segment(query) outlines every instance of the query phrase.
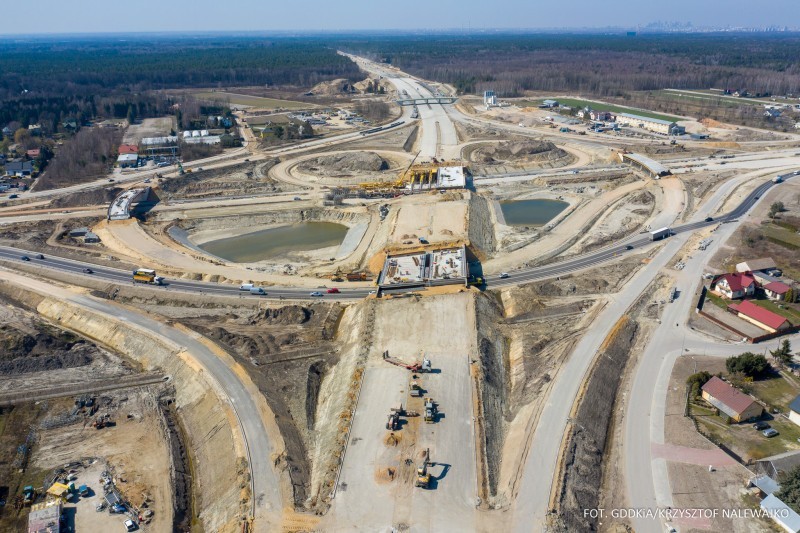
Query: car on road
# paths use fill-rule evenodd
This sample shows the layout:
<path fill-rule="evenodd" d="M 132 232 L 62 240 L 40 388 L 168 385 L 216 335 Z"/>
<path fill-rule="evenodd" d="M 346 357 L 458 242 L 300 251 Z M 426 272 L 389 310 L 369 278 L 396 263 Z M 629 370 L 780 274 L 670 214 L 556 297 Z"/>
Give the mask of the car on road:
<path fill-rule="evenodd" d="M 95 272 L 90 268 L 84 268 L 82 271 L 87 274 L 92 274 Z"/>
<path fill-rule="evenodd" d="M 336 294 L 340 293 L 339 289 L 334 287 L 335 288 L 329 288 L 327 291 L 327 293 L 332 294 Z"/>
<path fill-rule="evenodd" d="M 714 220 L 713 217 L 707 217 L 703 220 L 706 222 L 712 222 Z"/>
<path fill-rule="evenodd" d="M 251 287 L 249 290 L 250 294 L 257 295 L 267 295 L 267 293 L 264 288 L 260 287 Z"/>
<path fill-rule="evenodd" d="M 110 178 L 109 177 L 108 182 L 114 182 L 116 181 L 112 178 Z"/>
<path fill-rule="evenodd" d="M 323 293 L 318 291 L 315 291 L 310 293 L 310 296 L 315 297 L 323 297 Z"/>
<path fill-rule="evenodd" d="M 249 162 L 250 160 L 251 159 L 248 158 L 244 159 L 244 162 Z"/>
<path fill-rule="evenodd" d="M 144 183 L 151 183 L 151 179 L 149 178 L 148 178 L 144 180 Z"/>
<path fill-rule="evenodd" d="M 633 245 L 626 245 L 625 248 L 627 250 L 632 250 L 634 248 Z"/>
<path fill-rule="evenodd" d="M 46 257 L 42 254 L 37 254 L 36 258 L 40 260 L 44 260 L 45 258 Z"/>
<path fill-rule="evenodd" d="M 762 431 L 770 428 L 770 426 L 767 422 L 761 421 L 754 424 L 753 423 L 753 428 L 756 430 Z"/>
<path fill-rule="evenodd" d="M 773 428 L 769 428 L 769 429 L 762 431 L 762 435 L 763 435 L 768 438 L 771 438 L 776 436 L 779 435 L 779 432 Z"/>
<path fill-rule="evenodd" d="M 502 272 L 499 277 L 502 279 L 506 279 L 509 278 L 509 273 L 505 272 Z"/>
<path fill-rule="evenodd" d="M 299 201 L 303 199 L 300 197 L 294 197 L 293 200 L 295 201 Z"/>
<path fill-rule="evenodd" d="M 125 527 L 127 532 L 135 531 L 137 528 L 136 524 L 131 520 L 129 519 L 124 522 Z"/>
<path fill-rule="evenodd" d="M 16 199 L 20 197 L 16 194 L 12 194 L 7 198 L 12 199 Z"/>
<path fill-rule="evenodd" d="M 20 259 L 23 261 L 30 261 L 30 258 L 28 256 L 22 255 Z"/>

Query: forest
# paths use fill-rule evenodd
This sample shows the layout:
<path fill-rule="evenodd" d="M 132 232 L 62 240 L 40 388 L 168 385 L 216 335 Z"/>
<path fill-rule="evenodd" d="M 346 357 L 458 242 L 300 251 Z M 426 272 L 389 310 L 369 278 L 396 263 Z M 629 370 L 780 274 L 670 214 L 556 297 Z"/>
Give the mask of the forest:
<path fill-rule="evenodd" d="M 234 37 L 178 38 L 141 36 L 122 39 L 103 37 L 28 41 L 0 40 L 0 126 L 15 121 L 25 126 L 39 122 L 46 133 L 55 133 L 66 121 L 75 120 L 79 126 L 95 118 L 126 118 L 131 110 L 136 118 L 164 115 L 172 104 L 168 94 L 157 92 L 164 89 L 191 87 L 216 87 L 254 85 L 295 85 L 304 87 L 335 78 L 358 78 L 358 67 L 318 39 Z"/>
<path fill-rule="evenodd" d="M 769 95 L 797 94 L 800 88 L 800 34 L 752 34 L 748 33 L 692 34 L 627 34 L 534 34 L 391 36 L 364 38 L 353 36 L 336 40 L 336 46 L 347 51 L 387 62 L 418 76 L 452 84 L 462 93 L 480 93 L 486 89 L 494 89 L 501 97 L 521 96 L 525 90 L 554 91 L 574 91 L 597 96 L 621 97 L 632 91 L 646 91 L 667 88 L 717 88 L 746 89 L 751 93 Z"/>

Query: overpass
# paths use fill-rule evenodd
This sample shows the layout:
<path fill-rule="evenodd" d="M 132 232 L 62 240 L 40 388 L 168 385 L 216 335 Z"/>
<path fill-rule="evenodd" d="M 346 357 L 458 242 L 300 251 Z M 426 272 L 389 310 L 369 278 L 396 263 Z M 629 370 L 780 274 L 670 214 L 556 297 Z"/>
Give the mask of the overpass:
<path fill-rule="evenodd" d="M 130 210 L 133 204 L 145 200 L 149 197 L 151 188 L 145 187 L 143 188 L 135 188 L 124 191 L 113 200 L 108 209 L 108 220 L 127 220 L 131 218 Z"/>
<path fill-rule="evenodd" d="M 401 106 L 406 106 L 430 104 L 453 104 L 458 101 L 458 97 L 453 97 L 437 96 L 439 97 L 416 98 L 396 99 L 396 103 Z"/>
<path fill-rule="evenodd" d="M 628 163 L 649 173 L 654 179 L 658 179 L 661 177 L 671 175 L 671 171 L 662 164 L 650 158 L 640 154 L 630 153 L 619 153 L 620 158 L 623 163 Z"/>

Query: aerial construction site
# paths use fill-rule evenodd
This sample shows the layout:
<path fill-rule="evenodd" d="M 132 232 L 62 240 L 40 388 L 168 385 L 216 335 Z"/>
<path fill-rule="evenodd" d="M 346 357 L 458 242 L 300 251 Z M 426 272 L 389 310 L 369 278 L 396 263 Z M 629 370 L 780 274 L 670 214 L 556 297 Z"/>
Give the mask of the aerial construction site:
<path fill-rule="evenodd" d="M 314 87 L 289 115 L 259 108 L 261 97 L 230 92 L 224 132 L 177 135 L 173 115 L 122 125 L 119 144 L 139 149 L 96 180 L 65 187 L 28 189 L 0 202 L 0 464 L 0 530 L 20 530 L 56 505 L 69 511 L 74 531 L 115 531 L 131 520 L 142 531 L 642 531 L 759 530 L 769 524 L 628 516 L 599 518 L 585 509 L 689 507 L 680 494 L 696 489 L 701 507 L 739 505 L 739 493 L 708 488 L 744 486 L 746 468 L 689 426 L 665 432 L 665 416 L 685 408 L 667 393 L 686 380 L 671 377 L 673 362 L 703 354 L 709 361 L 743 351 L 734 325 L 719 325 L 732 315 L 771 350 L 798 332 L 795 300 L 774 311 L 789 320 L 763 332 L 743 307 L 698 313 L 720 302 L 721 278 L 748 254 L 771 253 L 786 280 L 799 269 L 792 252 L 780 253 L 781 226 L 770 223 L 768 205 L 781 199 L 787 225 L 799 218 L 800 136 L 679 117 L 669 135 L 655 130 L 661 123 L 619 118 L 604 132 L 595 119 L 565 121 L 549 104 L 465 96 L 444 82 L 419 79 L 384 62 L 346 54 L 364 79 L 339 100 L 332 81 Z M 226 135 L 242 139 L 242 145 L 192 160 L 178 155 Z M 377 121 L 356 120 L 359 101 L 370 98 L 389 111 Z M 289 142 L 263 142 L 279 124 Z M 313 122 L 315 134 L 303 137 L 302 128 Z M 714 482 L 708 463 L 721 470 Z M 769 237 L 755 235 L 769 223 Z"/>

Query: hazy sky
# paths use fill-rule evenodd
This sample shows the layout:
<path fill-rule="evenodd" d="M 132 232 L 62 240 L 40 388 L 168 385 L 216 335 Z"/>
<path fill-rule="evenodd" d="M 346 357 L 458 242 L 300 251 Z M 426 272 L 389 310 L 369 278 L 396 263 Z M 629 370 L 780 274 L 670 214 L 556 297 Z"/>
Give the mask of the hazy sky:
<path fill-rule="evenodd" d="M 508 0 L 492 1 L 480 0 L 289 0 L 138 0 L 131 2 L 108 0 L 37 0 L 33 2 L 5 2 L 2 10 L 5 23 L 0 31 L 5 34 L 169 31 L 294 30 L 403 29 L 468 28 L 541 28 L 634 26 L 655 21 L 690 22 L 696 26 L 737 26 L 758 27 L 770 25 L 800 26 L 800 0 L 772 0 L 768 3 L 751 0 Z"/>

